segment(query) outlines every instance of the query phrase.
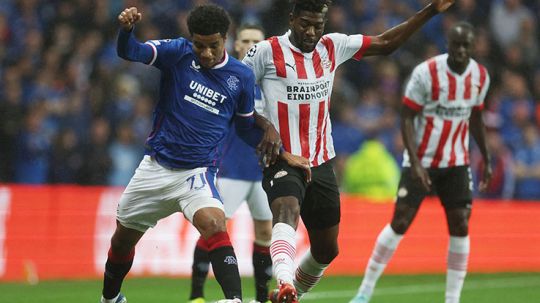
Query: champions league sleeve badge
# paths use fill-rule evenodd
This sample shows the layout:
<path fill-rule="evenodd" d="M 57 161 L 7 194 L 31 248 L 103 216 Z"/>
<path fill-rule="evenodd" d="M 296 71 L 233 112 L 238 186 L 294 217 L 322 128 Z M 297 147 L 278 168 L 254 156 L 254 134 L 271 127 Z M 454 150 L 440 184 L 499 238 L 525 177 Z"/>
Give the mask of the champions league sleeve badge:
<path fill-rule="evenodd" d="M 248 51 L 246 55 L 248 57 L 253 57 L 256 53 L 257 49 L 257 45 L 253 45 Z"/>

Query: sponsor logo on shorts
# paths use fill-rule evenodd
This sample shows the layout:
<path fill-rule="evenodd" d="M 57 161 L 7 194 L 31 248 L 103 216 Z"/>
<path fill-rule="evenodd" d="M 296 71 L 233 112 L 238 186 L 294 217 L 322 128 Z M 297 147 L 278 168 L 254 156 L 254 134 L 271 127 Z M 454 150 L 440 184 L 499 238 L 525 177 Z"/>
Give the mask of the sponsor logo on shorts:
<path fill-rule="evenodd" d="M 233 256 L 226 256 L 225 261 L 224 259 L 224 263 L 228 264 L 229 265 L 237 265 L 237 261 L 235 257 Z"/>
<path fill-rule="evenodd" d="M 274 175 L 274 179 L 276 179 L 286 176 L 288 174 L 285 170 L 281 170 L 279 171 Z"/>
<path fill-rule="evenodd" d="M 403 198 L 407 196 L 408 192 L 406 188 L 404 187 L 400 187 L 402 188 L 399 188 L 398 192 L 398 196 L 399 198 Z"/>

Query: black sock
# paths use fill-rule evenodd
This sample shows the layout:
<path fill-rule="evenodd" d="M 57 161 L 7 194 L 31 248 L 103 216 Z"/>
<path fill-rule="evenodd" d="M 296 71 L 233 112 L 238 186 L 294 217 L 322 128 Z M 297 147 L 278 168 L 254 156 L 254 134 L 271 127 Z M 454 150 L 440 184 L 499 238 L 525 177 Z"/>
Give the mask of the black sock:
<path fill-rule="evenodd" d="M 204 297 L 204 284 L 208 274 L 210 263 L 209 255 L 207 249 L 202 248 L 197 245 L 195 248 L 193 260 L 192 270 L 191 285 L 191 289 L 190 300 L 195 298 Z"/>
<path fill-rule="evenodd" d="M 104 299 L 112 299 L 116 297 L 119 293 L 122 285 L 123 280 L 129 271 L 133 263 L 134 254 L 134 250 L 129 254 L 125 256 L 117 256 L 113 254 L 111 250 L 109 250 L 108 257 L 105 267 L 103 290 L 102 292 Z"/>
<path fill-rule="evenodd" d="M 256 296 L 256 300 L 260 302 L 266 302 L 268 299 L 268 284 L 272 277 L 272 263 L 270 254 L 269 247 L 261 246 L 254 243 L 252 259 L 253 263 L 255 282 Z"/>
<path fill-rule="evenodd" d="M 216 279 L 220 285 L 226 299 L 242 298 L 241 282 L 238 267 L 237 260 L 232 246 L 227 233 L 225 231 L 212 236 L 208 239 L 209 255 Z"/>

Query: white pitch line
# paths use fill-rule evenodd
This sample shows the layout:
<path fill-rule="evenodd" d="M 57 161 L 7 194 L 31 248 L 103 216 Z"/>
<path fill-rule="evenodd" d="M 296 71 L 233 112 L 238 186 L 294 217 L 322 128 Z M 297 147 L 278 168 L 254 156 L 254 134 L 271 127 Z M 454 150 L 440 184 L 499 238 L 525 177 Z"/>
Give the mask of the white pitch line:
<path fill-rule="evenodd" d="M 498 288 L 526 287 L 535 286 L 540 286 L 540 279 L 537 277 L 516 277 L 514 278 L 506 278 L 478 281 L 465 282 L 464 287 L 464 291 L 481 289 Z M 428 293 L 444 291 L 445 287 L 445 283 L 438 283 L 436 284 L 419 284 L 400 286 L 376 288 L 374 295 L 376 296 L 421 293 Z M 356 290 L 352 291 L 336 291 L 314 292 L 308 294 L 303 297 L 302 301 L 322 299 L 343 298 L 351 298 L 356 294 Z"/>

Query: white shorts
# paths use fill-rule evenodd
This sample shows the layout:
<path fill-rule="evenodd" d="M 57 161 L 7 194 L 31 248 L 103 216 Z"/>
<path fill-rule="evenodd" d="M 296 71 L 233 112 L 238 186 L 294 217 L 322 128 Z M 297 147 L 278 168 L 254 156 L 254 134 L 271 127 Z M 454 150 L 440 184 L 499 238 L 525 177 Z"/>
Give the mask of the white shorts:
<path fill-rule="evenodd" d="M 157 221 L 176 212 L 182 212 L 186 218 L 192 223 L 195 212 L 202 208 L 213 207 L 223 209 L 223 205 L 218 193 L 215 182 L 215 172 L 210 171 L 205 167 L 190 169 L 180 169 L 170 170 L 159 165 L 156 160 L 145 155 L 131 180 L 121 196 L 117 211 L 117 219 L 123 226 L 143 232 L 156 225 Z"/>
<path fill-rule="evenodd" d="M 266 194 L 263 189 L 261 181 L 249 181 L 226 178 L 218 178 L 217 184 L 224 204 L 225 214 L 226 218 L 231 218 L 243 202 L 246 201 L 250 210 L 253 219 L 258 220 L 272 220 L 272 215 Z"/>

